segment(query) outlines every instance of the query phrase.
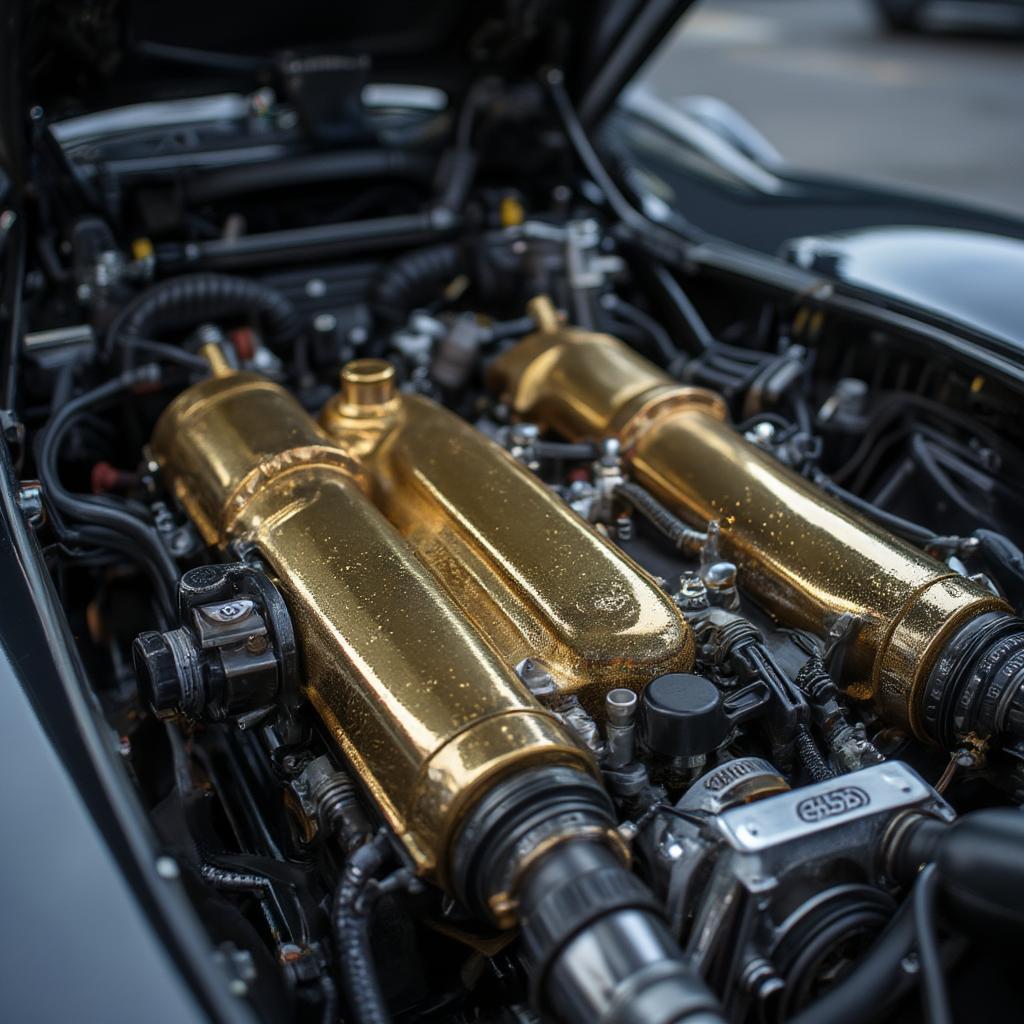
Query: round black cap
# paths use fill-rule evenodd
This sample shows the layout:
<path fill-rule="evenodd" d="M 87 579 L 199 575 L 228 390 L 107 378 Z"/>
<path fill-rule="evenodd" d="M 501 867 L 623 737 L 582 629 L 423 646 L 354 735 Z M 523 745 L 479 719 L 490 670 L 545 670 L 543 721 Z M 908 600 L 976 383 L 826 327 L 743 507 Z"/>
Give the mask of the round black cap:
<path fill-rule="evenodd" d="M 661 676 L 652 681 L 644 690 L 641 707 L 641 737 L 647 748 L 653 753 L 669 757 L 691 757 L 708 754 L 723 744 L 728 736 L 731 728 L 719 691 L 713 683 L 698 674 L 675 673 Z"/>
<path fill-rule="evenodd" d="M 138 635 L 133 644 L 133 664 L 142 700 L 150 706 L 159 718 L 171 717 L 178 709 L 182 694 L 177 665 L 169 643 L 161 632 L 147 631 Z"/>

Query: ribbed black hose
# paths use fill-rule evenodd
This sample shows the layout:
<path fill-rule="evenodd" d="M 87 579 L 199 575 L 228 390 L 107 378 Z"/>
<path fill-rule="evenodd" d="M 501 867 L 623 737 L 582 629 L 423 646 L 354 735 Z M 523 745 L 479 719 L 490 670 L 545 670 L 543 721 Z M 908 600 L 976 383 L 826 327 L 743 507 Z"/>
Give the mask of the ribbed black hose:
<path fill-rule="evenodd" d="M 292 342 L 300 330 L 300 323 L 291 301 L 279 291 L 250 278 L 207 272 L 175 276 L 149 287 L 123 308 L 109 328 L 104 343 L 104 354 L 108 357 L 126 340 L 152 337 L 161 330 L 194 328 L 205 321 L 240 315 L 257 315 L 263 322 L 268 345 L 272 346 Z"/>
<path fill-rule="evenodd" d="M 835 772 L 829 767 L 819 750 L 810 732 L 806 726 L 801 726 L 797 732 L 796 739 L 796 747 L 800 762 L 814 782 L 826 781 L 835 777 Z"/>
<path fill-rule="evenodd" d="M 369 932 L 370 917 L 373 903 L 368 890 L 369 884 L 383 865 L 387 847 L 383 837 L 379 836 L 354 852 L 345 864 L 335 897 L 333 912 L 333 926 L 341 972 L 351 1018 L 357 1024 L 388 1024 L 389 1015 L 374 964 Z"/>
<path fill-rule="evenodd" d="M 263 897 L 272 891 L 272 884 L 268 878 L 258 874 L 242 872 L 221 868 L 211 864 L 205 863 L 200 866 L 200 874 L 203 880 L 219 890 L 234 892 L 252 893 Z"/>
<path fill-rule="evenodd" d="M 413 250 L 397 258 L 385 267 L 373 286 L 371 300 L 373 312 L 383 324 L 393 327 L 402 323 L 414 308 L 436 297 L 438 292 L 462 270 L 462 253 L 456 244 L 446 243 Z"/>
<path fill-rule="evenodd" d="M 625 482 L 618 485 L 615 490 L 616 495 L 629 503 L 680 550 L 690 553 L 697 553 L 706 540 L 706 534 L 689 527 L 664 506 L 649 492 L 639 485 L 631 482 Z"/>

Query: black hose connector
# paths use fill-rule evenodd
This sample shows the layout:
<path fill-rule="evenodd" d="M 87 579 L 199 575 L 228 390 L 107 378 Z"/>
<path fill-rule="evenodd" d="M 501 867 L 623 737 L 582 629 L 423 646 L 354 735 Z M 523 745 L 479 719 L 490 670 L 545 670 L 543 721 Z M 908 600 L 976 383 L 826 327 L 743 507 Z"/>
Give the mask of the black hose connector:
<path fill-rule="evenodd" d="M 667 1024 L 681 1022 L 708 1024 L 722 1020 L 716 998 L 683 956 L 663 920 L 660 907 L 646 888 L 608 848 L 594 843 L 572 842 L 559 845 L 528 872 L 520 891 L 520 918 L 524 952 L 535 1008 L 559 1021 L 601 1024 Z"/>
<path fill-rule="evenodd" d="M 586 774 L 567 767 L 552 766 L 518 774 L 493 788 L 472 811 L 456 842 L 452 868 L 453 881 L 462 901 L 474 910 L 492 916 L 495 896 L 510 895 L 518 909 L 523 954 L 535 1007 L 546 1017 L 573 1024 L 723 1024 L 716 998 L 686 960 L 661 917 L 661 907 L 640 880 L 630 872 L 607 839 L 614 825 L 612 806 L 602 787 Z M 533 855 L 542 845 L 550 848 L 533 861 Z"/>
<path fill-rule="evenodd" d="M 147 288 L 121 311 L 107 332 L 104 352 L 109 356 L 121 344 L 137 339 L 145 339 L 160 331 L 193 328 L 205 321 L 240 315 L 256 315 L 263 321 L 268 346 L 291 343 L 299 332 L 301 325 L 291 301 L 279 291 L 253 279 L 217 273 L 194 273 L 173 277 Z"/>
<path fill-rule="evenodd" d="M 1024 739 L 1024 619 L 1002 612 L 989 612 L 971 620 L 950 638 L 927 679 L 919 706 L 921 723 L 931 737 L 948 750 L 954 750 L 970 733 L 984 738 L 1005 734 Z"/>

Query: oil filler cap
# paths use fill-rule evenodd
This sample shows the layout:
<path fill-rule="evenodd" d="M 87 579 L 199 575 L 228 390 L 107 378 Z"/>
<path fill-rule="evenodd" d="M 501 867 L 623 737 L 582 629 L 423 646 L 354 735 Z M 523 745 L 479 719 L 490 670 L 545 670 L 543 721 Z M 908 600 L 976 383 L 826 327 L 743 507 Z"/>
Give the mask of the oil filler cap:
<path fill-rule="evenodd" d="M 641 705 L 640 723 L 642 741 L 652 753 L 668 757 L 697 757 L 711 753 L 725 742 L 731 732 L 731 724 L 723 706 L 721 694 L 712 682 L 700 675 L 685 673 L 672 673 L 655 678 L 644 690 Z"/>

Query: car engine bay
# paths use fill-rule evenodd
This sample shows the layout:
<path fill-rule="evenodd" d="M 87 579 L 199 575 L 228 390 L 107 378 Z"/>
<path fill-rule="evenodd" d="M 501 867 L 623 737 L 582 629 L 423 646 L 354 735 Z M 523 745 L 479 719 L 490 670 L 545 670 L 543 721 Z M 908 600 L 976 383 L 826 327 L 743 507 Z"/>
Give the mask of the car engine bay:
<path fill-rule="evenodd" d="M 1014 986 L 1005 935 L 1024 924 L 1019 845 L 1024 835 L 1024 654 L 1020 384 L 871 310 L 836 307 L 826 284 L 798 295 L 721 265 L 647 214 L 637 169 L 613 140 L 589 141 L 556 71 L 529 87 L 480 78 L 452 111 L 425 90 L 364 93 L 360 146 L 294 152 L 296 124 L 310 112 L 263 91 L 210 105 L 181 128 L 110 128 L 86 117 L 46 127 L 33 222 L 4 221 L 4 310 L 25 332 L 6 383 L 4 432 L 15 459 L 19 503 L 58 596 L 90 694 L 151 828 L 204 929 L 229 991 L 261 1021 L 764 1022 L 920 1019 L 943 1020 L 940 1007 Z"/>

